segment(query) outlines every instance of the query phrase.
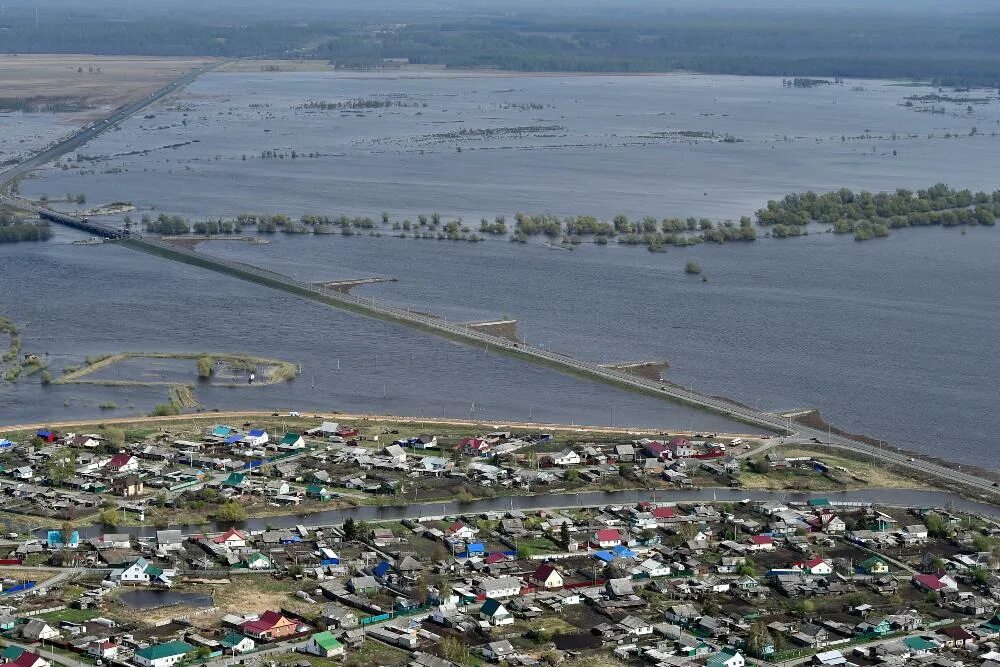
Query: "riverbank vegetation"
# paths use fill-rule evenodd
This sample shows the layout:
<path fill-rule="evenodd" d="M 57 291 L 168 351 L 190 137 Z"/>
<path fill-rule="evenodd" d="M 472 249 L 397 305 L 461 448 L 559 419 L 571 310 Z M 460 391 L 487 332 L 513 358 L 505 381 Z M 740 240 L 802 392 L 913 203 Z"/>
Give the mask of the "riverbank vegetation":
<path fill-rule="evenodd" d="M 3 205 L 0 209 L 0 243 L 12 243 L 26 241 L 43 241 L 48 240 L 52 237 L 53 233 L 49 225 L 43 222 L 30 221 Z"/>

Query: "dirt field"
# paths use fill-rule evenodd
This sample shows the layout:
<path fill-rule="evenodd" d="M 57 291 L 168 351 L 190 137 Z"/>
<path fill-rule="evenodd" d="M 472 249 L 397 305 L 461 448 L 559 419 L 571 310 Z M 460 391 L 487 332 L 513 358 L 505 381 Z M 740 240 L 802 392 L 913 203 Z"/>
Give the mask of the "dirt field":
<path fill-rule="evenodd" d="M 116 107 L 145 95 L 211 59 L 183 59 L 140 57 L 106 57 L 86 55 L 61 55 L 0 55 L 0 79 L 3 83 L 1 96 L 7 98 L 38 98 L 68 101 L 84 107 Z"/>

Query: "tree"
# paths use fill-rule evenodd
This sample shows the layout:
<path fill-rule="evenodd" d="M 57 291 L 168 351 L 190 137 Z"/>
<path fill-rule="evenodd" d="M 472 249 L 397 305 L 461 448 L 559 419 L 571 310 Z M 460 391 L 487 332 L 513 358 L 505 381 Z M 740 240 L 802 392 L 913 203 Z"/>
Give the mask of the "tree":
<path fill-rule="evenodd" d="M 70 450 L 63 455 L 53 458 L 50 463 L 47 470 L 47 475 L 52 485 L 59 486 L 73 475 L 75 471 L 76 459 L 76 453 Z"/>
<path fill-rule="evenodd" d="M 561 543 L 564 548 L 568 548 L 569 543 L 571 538 L 569 529 L 568 524 L 564 522 L 560 527 L 560 539 Z"/>
<path fill-rule="evenodd" d="M 117 427 L 110 426 L 102 428 L 102 435 L 105 440 L 116 449 L 117 449 L 123 446 L 125 442 L 125 434 L 123 429 Z"/>
<path fill-rule="evenodd" d="M 749 650 L 752 655 L 763 658 L 765 651 L 768 647 L 773 648 L 774 644 L 767 627 L 766 623 L 761 620 L 757 620 L 751 627 L 748 635 L 747 644 Z"/>
<path fill-rule="evenodd" d="M 62 523 L 61 529 L 61 533 L 63 544 L 68 544 L 70 540 L 73 530 L 72 524 L 68 521 Z"/>
<path fill-rule="evenodd" d="M 242 522 L 246 520 L 248 515 L 244 506 L 237 502 L 231 500 L 218 507 L 215 514 L 215 518 L 221 522 L 231 523 Z"/>
<path fill-rule="evenodd" d="M 343 526 L 344 538 L 348 541 L 354 541 L 357 537 L 357 532 L 356 521 L 350 517 L 345 520 Z"/>
<path fill-rule="evenodd" d="M 457 664 L 468 664 L 470 655 L 468 647 L 456 637 L 445 637 L 439 644 L 438 649 L 441 657 Z"/>
<path fill-rule="evenodd" d="M 114 526 L 119 524 L 119 516 L 117 512 L 114 508 L 109 507 L 102 510 L 99 514 L 98 521 L 105 526 Z"/>
<path fill-rule="evenodd" d="M 213 363 L 211 357 L 205 356 L 197 358 L 197 367 L 198 377 L 207 379 L 212 376 L 214 369 Z"/>

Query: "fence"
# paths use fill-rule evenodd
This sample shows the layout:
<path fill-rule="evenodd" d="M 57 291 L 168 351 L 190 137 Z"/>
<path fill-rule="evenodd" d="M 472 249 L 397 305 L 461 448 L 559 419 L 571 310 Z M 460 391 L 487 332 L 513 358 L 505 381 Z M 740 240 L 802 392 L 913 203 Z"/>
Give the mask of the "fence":
<path fill-rule="evenodd" d="M 36 585 L 37 582 L 33 581 L 26 581 L 4 590 L 0 592 L 0 596 L 10 595 L 33 589 Z"/>

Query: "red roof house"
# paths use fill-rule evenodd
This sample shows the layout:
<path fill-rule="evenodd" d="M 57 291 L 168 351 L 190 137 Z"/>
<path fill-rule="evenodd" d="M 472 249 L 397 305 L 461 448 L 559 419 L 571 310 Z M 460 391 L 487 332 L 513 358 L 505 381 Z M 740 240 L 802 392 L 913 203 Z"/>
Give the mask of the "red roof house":
<path fill-rule="evenodd" d="M 623 540 L 622 536 L 619 530 L 614 528 L 599 529 L 593 536 L 593 543 L 600 548 L 607 548 L 620 545 Z"/>
<path fill-rule="evenodd" d="M 297 627 L 296 622 L 284 616 L 280 612 L 266 611 L 256 620 L 244 622 L 241 628 L 244 633 L 256 639 L 274 640 L 295 634 Z"/>

